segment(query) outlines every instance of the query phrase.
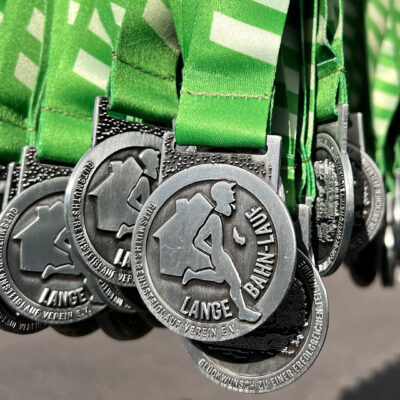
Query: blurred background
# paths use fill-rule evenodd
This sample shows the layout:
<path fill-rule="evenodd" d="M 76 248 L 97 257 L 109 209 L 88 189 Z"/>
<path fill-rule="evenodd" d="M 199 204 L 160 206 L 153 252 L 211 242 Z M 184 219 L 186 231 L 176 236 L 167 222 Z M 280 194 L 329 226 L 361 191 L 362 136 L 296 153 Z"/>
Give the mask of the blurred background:
<path fill-rule="evenodd" d="M 133 341 L 119 342 L 107 337 L 101 330 L 82 338 L 68 338 L 50 329 L 26 337 L 0 332 L 0 400 L 17 399 L 44 400 L 72 399 L 121 400 L 129 399 L 152 400 L 201 400 L 206 399 L 231 400 L 248 398 L 252 396 L 229 391 L 220 387 L 203 377 L 186 354 L 177 336 L 165 329 L 152 329 L 146 337 Z M 278 399 L 344 399 L 400 399 L 400 310 L 400 288 L 383 289 L 378 279 L 372 286 L 363 289 L 353 284 L 346 268 L 342 268 L 332 276 L 324 279 L 330 303 L 330 326 L 325 346 L 313 367 L 297 382 L 277 392 L 255 396 L 253 398 Z"/>

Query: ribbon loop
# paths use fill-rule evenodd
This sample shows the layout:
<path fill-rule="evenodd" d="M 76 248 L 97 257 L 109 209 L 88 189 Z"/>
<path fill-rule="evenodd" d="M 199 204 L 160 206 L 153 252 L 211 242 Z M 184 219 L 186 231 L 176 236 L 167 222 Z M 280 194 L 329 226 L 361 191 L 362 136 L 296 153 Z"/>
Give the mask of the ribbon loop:
<path fill-rule="evenodd" d="M 177 62 L 180 51 L 171 13 L 166 4 L 161 0 L 137 0 L 130 3 L 126 12 L 113 56 L 110 84 L 111 110 L 141 118 L 148 121 L 170 125 L 177 112 L 178 102 L 176 83 L 176 70 Z"/>
<path fill-rule="evenodd" d="M 248 0 L 238 3 L 212 1 L 198 3 L 196 16 L 190 38 L 190 46 L 184 53 L 187 57 L 185 61 L 179 110 L 175 130 L 177 143 L 184 145 L 201 145 L 219 147 L 265 148 L 266 131 L 269 124 L 273 93 L 273 87 L 281 42 L 289 1 L 283 1 L 269 5 Z"/>

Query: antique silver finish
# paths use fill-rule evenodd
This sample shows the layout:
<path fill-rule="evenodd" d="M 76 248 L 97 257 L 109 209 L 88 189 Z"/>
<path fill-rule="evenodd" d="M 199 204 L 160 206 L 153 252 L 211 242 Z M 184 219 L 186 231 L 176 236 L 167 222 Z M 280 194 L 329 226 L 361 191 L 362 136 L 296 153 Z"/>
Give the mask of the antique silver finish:
<path fill-rule="evenodd" d="M 161 183 L 175 174 L 185 169 L 198 165 L 210 164 L 215 165 L 222 164 L 237 165 L 260 177 L 264 180 L 279 194 L 281 187 L 280 170 L 281 160 L 281 143 L 282 139 L 278 136 L 272 135 L 268 135 L 266 139 L 267 152 L 255 154 L 246 153 L 216 152 L 196 150 L 196 147 L 191 146 L 186 149 L 176 145 L 174 132 L 166 132 L 164 136 L 161 158 L 161 171 L 159 177 L 159 183 Z"/>
<path fill-rule="evenodd" d="M 89 318 L 105 307 L 97 293 L 91 277 L 83 275 L 83 267 L 71 246 L 66 240 L 66 233 L 63 215 L 65 190 L 71 169 L 52 165 L 35 163 L 36 148 L 26 147 L 24 151 L 24 157 L 21 167 L 17 194 L 7 205 L 0 217 L 0 224 L 2 228 L 0 246 L 0 273 L 2 277 L 0 285 L 0 295 L 3 301 L 16 312 L 32 320 L 49 324 L 64 324 Z"/>
<path fill-rule="evenodd" d="M 2 203 L 3 204 L 6 187 L 8 172 L 8 166 L 7 166 L 0 164 L 0 207 Z"/>
<path fill-rule="evenodd" d="M 136 285 L 146 305 L 159 321 L 172 330 L 186 337 L 204 341 L 221 341 L 237 337 L 251 331 L 261 324 L 275 311 L 289 287 L 294 273 L 296 246 L 293 224 L 287 209 L 277 193 L 279 178 L 275 171 L 279 169 L 279 160 L 280 138 L 269 137 L 267 155 L 257 155 L 226 153 L 181 152 L 176 149 L 173 135 L 167 134 L 164 139 L 163 153 L 160 179 L 162 183 L 147 200 L 138 217 L 132 241 L 132 264 Z"/>
<path fill-rule="evenodd" d="M 140 310 L 140 305 L 142 302 L 136 288 L 132 287 L 121 287 L 100 279 L 97 279 L 98 291 L 100 295 L 108 306 L 112 309 L 120 312 L 129 313 L 134 313 Z"/>
<path fill-rule="evenodd" d="M 0 298 L 0 329 L 13 333 L 20 334 L 28 334 L 35 333 L 44 329 L 48 326 L 45 324 L 22 317 L 19 313 L 17 313 L 4 302 Z M 12 185 L 12 180 L 8 177 L 15 175 L 15 163 L 11 163 L 5 170 L 5 175 L 3 169 L 1 170 L 2 174 L 1 178 L 4 183 L 2 187 L 2 193 L 1 208 L 4 209 L 8 202 L 12 197 L 16 195 L 16 190 L 14 191 L 10 188 Z"/>
<path fill-rule="evenodd" d="M 316 175 L 317 195 L 314 207 L 313 230 L 313 245 L 317 268 L 322 275 L 328 275 L 334 272 L 340 265 L 344 258 L 350 242 L 354 216 L 354 191 L 353 176 L 350 162 L 347 152 L 347 135 L 348 105 L 339 105 L 338 110 L 338 117 L 337 121 L 325 124 L 319 126 L 316 136 L 316 144 L 314 170 Z"/>
<path fill-rule="evenodd" d="M 4 190 L 4 194 L 2 200 L 2 209 L 4 209 L 10 200 L 15 197 L 18 191 L 19 178 L 20 174 L 20 168 L 21 168 L 20 164 L 14 162 L 9 164 L 8 163 L 6 182 Z"/>
<path fill-rule="evenodd" d="M 262 325 L 254 331 L 240 338 L 219 343 L 212 343 L 200 342 L 183 338 L 183 343 L 190 357 L 204 375 L 211 380 L 220 385 L 229 389 L 246 393 L 261 393 L 270 392 L 281 388 L 299 379 L 311 366 L 317 357 L 324 343 L 328 327 L 328 302 L 324 286 L 318 272 L 304 255 L 298 250 L 296 275 L 292 285 L 287 295 L 275 313 Z"/>
<path fill-rule="evenodd" d="M 395 269 L 397 265 L 396 252 L 396 247 L 394 231 L 393 222 L 393 197 L 391 191 L 386 194 L 386 224 L 384 234 L 384 244 L 383 255 L 381 265 L 381 276 L 384 286 L 394 286 L 394 279 Z"/>
<path fill-rule="evenodd" d="M 365 152 L 363 125 L 361 113 L 350 114 L 350 123 L 348 141 L 348 152 L 351 163 L 354 181 L 354 222 L 351 240 L 349 245 L 348 254 L 357 252 L 373 239 L 381 227 L 385 212 L 385 190 L 382 176 L 375 163 Z"/>
<path fill-rule="evenodd" d="M 393 223 L 394 235 L 396 246 L 396 256 L 399 261 L 400 259 L 400 169 L 395 169 L 395 190 L 393 202 L 394 202 L 393 215 Z"/>
<path fill-rule="evenodd" d="M 314 265 L 314 258 L 312 246 L 312 229 L 311 225 L 312 219 L 312 198 L 306 195 L 305 204 L 296 204 L 297 212 L 297 220 L 294 225 L 296 230 L 297 245 L 298 249 L 302 251 Z"/>
<path fill-rule="evenodd" d="M 134 283 L 130 263 L 130 245 L 132 232 L 141 208 L 147 198 L 157 185 L 158 179 L 159 159 L 162 143 L 163 129 L 108 116 L 108 99 L 100 97 L 96 101 L 95 122 L 92 143 L 93 147 L 84 155 L 74 169 L 66 191 L 65 202 L 65 214 L 68 236 L 78 254 L 89 270 L 99 278 L 115 285 L 132 287 Z"/>
<path fill-rule="evenodd" d="M 15 312 L 15 311 L 4 302 L 0 299 L 0 328 L 1 330 L 17 334 L 30 334 L 35 333 L 47 328 L 47 325 L 24 317 Z"/>

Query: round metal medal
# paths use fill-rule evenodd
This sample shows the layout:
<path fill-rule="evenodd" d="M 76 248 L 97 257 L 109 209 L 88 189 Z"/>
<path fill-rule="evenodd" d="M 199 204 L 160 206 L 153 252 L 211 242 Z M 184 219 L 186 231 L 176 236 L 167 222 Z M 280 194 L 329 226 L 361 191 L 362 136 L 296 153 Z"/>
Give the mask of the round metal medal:
<path fill-rule="evenodd" d="M 90 278 L 83 275 L 84 268 L 67 239 L 64 218 L 64 196 L 69 177 L 57 177 L 32 185 L 10 201 L 0 216 L 1 235 L 0 248 L 0 296 L 6 304 L 21 315 L 33 320 L 49 324 L 64 324 L 88 318 L 105 308 L 104 303 L 97 303 L 97 295 L 91 289 Z"/>
<path fill-rule="evenodd" d="M 329 134 L 320 133 L 316 134 L 316 146 L 314 168 L 316 179 L 317 196 L 315 202 L 313 220 L 313 247 L 316 260 L 316 265 L 322 276 L 332 274 L 341 264 L 345 256 L 350 242 L 353 225 L 354 207 L 354 194 L 351 164 L 347 155 L 342 153 L 334 139 Z"/>
<path fill-rule="evenodd" d="M 375 237 L 381 226 L 385 213 L 385 190 L 382 176 L 373 160 L 364 152 L 359 150 L 356 146 L 349 143 L 347 149 L 350 158 L 354 182 L 354 225 L 348 250 L 348 254 L 356 252 L 361 249 Z"/>
<path fill-rule="evenodd" d="M 383 248 L 380 266 L 381 277 L 383 285 L 389 287 L 394 286 L 395 282 L 395 271 L 397 267 L 398 263 L 396 255 L 396 246 L 394 229 L 393 210 L 394 210 L 393 203 L 393 197 L 391 191 L 386 194 L 386 223 L 384 229 L 384 233 Z"/>
<path fill-rule="evenodd" d="M 103 280 L 99 279 L 97 281 L 99 294 L 104 300 L 109 307 L 117 311 L 127 313 L 134 313 L 140 310 L 145 311 L 147 310 L 136 288 L 132 287 L 120 287 Z"/>
<path fill-rule="evenodd" d="M 216 383 L 229 389 L 247 393 L 261 393 L 270 392 L 281 388 L 299 379 L 311 366 L 317 357 L 324 343 L 328 326 L 328 304 L 325 289 L 318 272 L 301 252 L 298 252 L 296 274 L 292 285 L 288 293 L 275 313 L 261 326 L 251 333 L 237 339 L 219 343 L 208 343 L 182 339 L 185 348 L 193 361 L 205 376 Z"/>
<path fill-rule="evenodd" d="M 0 299 L 0 329 L 9 332 L 17 334 L 28 334 L 35 333 L 47 328 L 47 325 L 27 318 L 25 318 L 20 315 L 17 316 L 15 312 Z"/>
<path fill-rule="evenodd" d="M 66 191 L 65 204 L 65 215 L 69 238 L 87 267 L 98 277 L 108 282 L 121 286 L 135 286 L 130 265 L 130 243 L 133 229 L 141 207 L 157 185 L 158 179 L 159 159 L 162 143 L 162 129 L 137 123 L 137 131 L 122 133 L 108 138 L 91 149 L 84 155 L 74 169 Z"/>
<path fill-rule="evenodd" d="M 0 299 L 0 329 L 10 332 L 18 334 L 28 334 L 35 333 L 44 329 L 48 326 L 47 325 L 23 317 L 12 310 L 5 302 Z M 2 183 L 7 179 L 5 169 L 0 167 L 0 204 L 3 204 L 4 198 L 4 188 Z"/>
<path fill-rule="evenodd" d="M 132 265 L 137 288 L 149 310 L 168 328 L 188 338 L 205 341 L 222 341 L 238 337 L 253 330 L 263 323 L 276 309 L 285 295 L 293 278 L 296 254 L 296 244 L 293 224 L 285 205 L 275 191 L 256 175 L 239 167 L 225 164 L 204 164 L 185 169 L 170 177 L 153 192 L 140 212 L 135 228 L 132 241 Z"/>
<path fill-rule="evenodd" d="M 396 168 L 394 172 L 395 178 L 395 190 L 393 196 L 394 196 L 393 201 L 393 228 L 395 245 L 396 259 L 400 261 L 400 169 Z"/>

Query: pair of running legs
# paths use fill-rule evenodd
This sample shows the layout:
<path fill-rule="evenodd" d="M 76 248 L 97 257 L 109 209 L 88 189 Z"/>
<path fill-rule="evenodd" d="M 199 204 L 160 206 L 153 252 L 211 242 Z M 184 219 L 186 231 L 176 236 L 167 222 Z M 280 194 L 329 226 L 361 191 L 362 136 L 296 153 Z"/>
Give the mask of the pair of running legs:
<path fill-rule="evenodd" d="M 185 285 L 190 281 L 194 279 L 213 282 L 221 284 L 227 282 L 230 287 L 230 295 L 232 299 L 238 308 L 238 318 L 245 321 L 252 322 L 256 322 L 261 316 L 261 314 L 250 309 L 245 304 L 241 288 L 240 278 L 229 275 L 227 276 L 219 274 L 216 270 L 207 269 L 205 270 L 201 270 L 196 272 L 190 269 L 186 269 L 182 282 Z"/>
<path fill-rule="evenodd" d="M 203 252 L 209 256 L 215 269 L 208 268 L 197 271 L 187 268 L 183 276 L 182 282 L 185 286 L 191 280 L 195 279 L 213 282 L 221 284 L 227 282 L 230 287 L 230 296 L 237 306 L 239 310 L 238 315 L 238 319 L 250 322 L 256 322 L 261 316 L 261 314 L 252 310 L 246 306 L 241 289 L 241 279 L 231 258 L 224 250 L 223 245 L 223 230 L 221 218 L 217 213 L 212 213 L 209 217 L 204 225 L 199 231 L 194 241 L 195 248 Z"/>

